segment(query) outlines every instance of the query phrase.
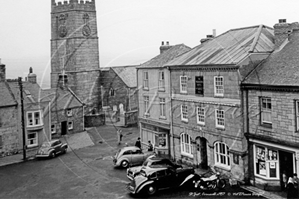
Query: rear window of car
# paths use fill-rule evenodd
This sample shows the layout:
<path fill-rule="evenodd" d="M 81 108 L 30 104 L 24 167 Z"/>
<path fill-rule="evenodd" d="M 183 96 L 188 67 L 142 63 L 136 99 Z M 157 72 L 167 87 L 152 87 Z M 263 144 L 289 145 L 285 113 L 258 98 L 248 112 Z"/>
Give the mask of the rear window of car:
<path fill-rule="evenodd" d="M 48 142 L 44 142 L 41 147 L 50 147 L 50 143 Z"/>

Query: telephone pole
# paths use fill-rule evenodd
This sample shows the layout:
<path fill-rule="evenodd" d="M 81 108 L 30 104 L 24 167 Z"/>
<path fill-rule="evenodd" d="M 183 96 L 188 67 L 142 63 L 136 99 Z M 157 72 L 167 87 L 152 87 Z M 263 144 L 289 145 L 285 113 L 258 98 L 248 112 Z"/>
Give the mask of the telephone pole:
<path fill-rule="evenodd" d="M 20 90 L 20 94 L 21 110 L 21 124 L 22 128 L 23 142 L 23 160 L 26 160 L 26 142 L 25 127 L 24 110 L 23 96 L 23 92 L 22 77 L 19 77 L 18 80 L 18 82 Z"/>

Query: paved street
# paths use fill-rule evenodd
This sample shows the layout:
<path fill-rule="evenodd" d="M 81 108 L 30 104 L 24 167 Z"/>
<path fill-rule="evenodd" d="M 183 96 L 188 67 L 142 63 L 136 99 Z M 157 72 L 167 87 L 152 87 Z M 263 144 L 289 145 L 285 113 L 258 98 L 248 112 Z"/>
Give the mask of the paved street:
<path fill-rule="evenodd" d="M 127 192 L 126 185 L 128 182 L 124 169 L 119 169 L 113 168 L 111 157 L 119 147 L 116 142 L 116 133 L 113 126 L 106 126 L 96 129 L 89 129 L 92 140 L 95 142 L 95 145 L 75 150 L 69 150 L 68 153 L 49 160 L 35 160 L 17 164 L 0 167 L 0 198 L 134 198 Z M 191 192 L 188 190 L 167 190 L 159 192 L 156 196 L 150 198 L 214 198 L 218 197 L 223 198 L 258 198 L 253 196 L 248 192 L 238 188 L 236 189 L 228 189 L 223 192 L 202 193 L 196 192 Z M 123 128 L 124 139 L 123 143 L 133 144 L 138 134 L 137 128 Z"/>

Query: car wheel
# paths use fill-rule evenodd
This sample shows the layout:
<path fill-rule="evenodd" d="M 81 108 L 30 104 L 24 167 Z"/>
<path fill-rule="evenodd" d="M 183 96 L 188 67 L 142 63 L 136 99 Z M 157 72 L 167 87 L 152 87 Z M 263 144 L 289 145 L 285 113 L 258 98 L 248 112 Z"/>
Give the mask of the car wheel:
<path fill-rule="evenodd" d="M 55 153 L 53 152 L 51 152 L 49 156 L 51 157 L 49 158 L 54 158 L 55 157 Z"/>
<path fill-rule="evenodd" d="M 124 160 L 121 162 L 121 166 L 124 168 L 127 168 L 129 164 L 128 161 Z"/>
<path fill-rule="evenodd" d="M 146 190 L 148 195 L 154 195 L 156 193 L 157 189 L 154 185 L 151 185 L 147 186 Z"/>
<path fill-rule="evenodd" d="M 65 148 L 64 146 L 62 153 L 65 154 L 67 150 L 66 146 Z"/>
<path fill-rule="evenodd" d="M 222 189 L 225 188 L 226 184 L 226 181 L 224 179 L 220 179 L 218 184 L 218 188 Z"/>

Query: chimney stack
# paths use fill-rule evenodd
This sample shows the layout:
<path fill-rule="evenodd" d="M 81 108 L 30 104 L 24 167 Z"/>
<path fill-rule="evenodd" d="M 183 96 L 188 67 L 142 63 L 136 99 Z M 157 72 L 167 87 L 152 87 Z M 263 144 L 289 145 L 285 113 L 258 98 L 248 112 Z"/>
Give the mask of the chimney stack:
<path fill-rule="evenodd" d="M 1 58 L 0 61 L 0 82 L 6 81 L 6 70 L 5 65 L 1 63 Z"/>
<path fill-rule="evenodd" d="M 29 69 L 28 80 L 28 82 L 33 83 L 37 83 L 37 79 L 36 74 L 33 73 L 33 70 L 31 66 Z"/>
<path fill-rule="evenodd" d="M 216 35 L 216 31 L 217 30 L 213 29 L 213 34 L 211 35 L 206 35 L 206 38 L 201 39 L 200 42 L 201 43 L 203 43 L 209 40 L 214 39 L 214 38 Z"/>
<path fill-rule="evenodd" d="M 288 37 L 293 30 L 294 29 L 299 29 L 299 25 L 296 21 L 296 23 L 286 23 L 286 19 L 279 19 L 279 23 L 275 24 L 274 27 L 275 45 L 275 47 L 279 47 Z"/>
<path fill-rule="evenodd" d="M 166 41 L 166 45 L 164 45 L 164 41 L 162 41 L 162 45 L 160 47 L 160 54 L 161 54 L 166 51 L 172 47 L 174 46 L 169 45 L 169 41 Z"/>

